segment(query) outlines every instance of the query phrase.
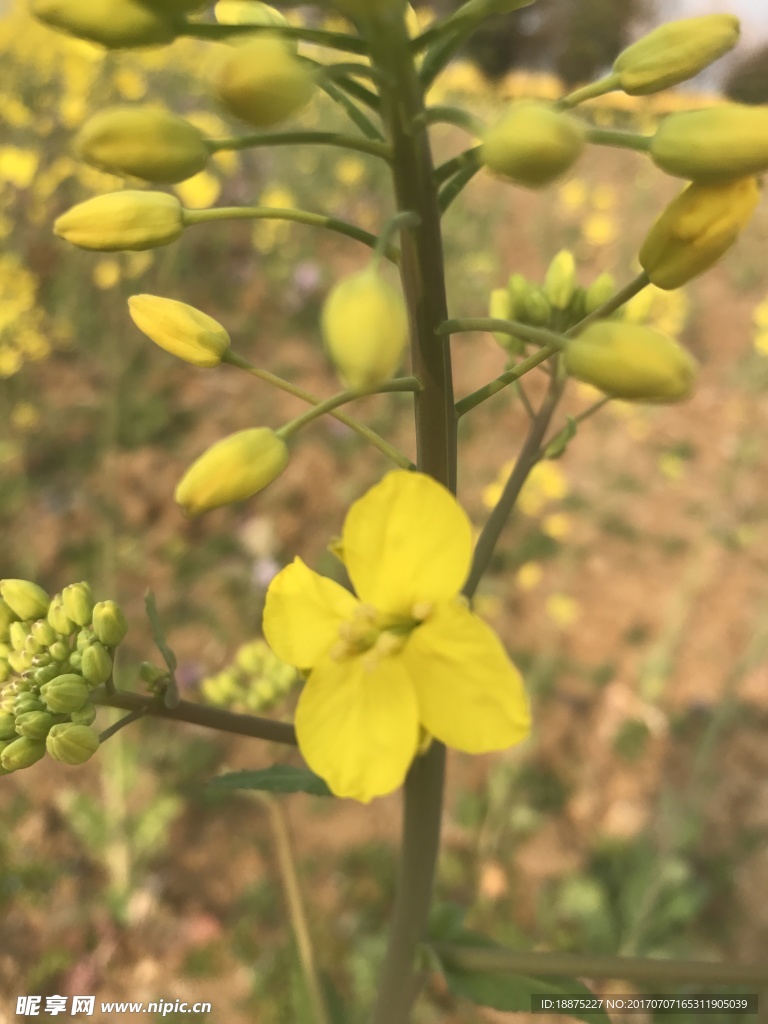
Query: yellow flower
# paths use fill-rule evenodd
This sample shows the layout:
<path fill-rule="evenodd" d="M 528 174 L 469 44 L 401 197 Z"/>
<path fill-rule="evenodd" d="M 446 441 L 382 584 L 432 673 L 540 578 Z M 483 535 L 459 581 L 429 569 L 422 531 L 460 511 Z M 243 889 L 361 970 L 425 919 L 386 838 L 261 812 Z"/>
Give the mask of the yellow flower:
<path fill-rule="evenodd" d="M 581 610 L 578 602 L 574 599 L 566 595 L 557 593 L 551 596 L 546 603 L 546 610 L 549 617 L 559 628 L 564 630 L 571 626 L 578 619 Z"/>
<path fill-rule="evenodd" d="M 511 105 L 497 122 L 485 134 L 482 145 L 482 162 L 493 174 L 530 188 L 538 188 L 549 184 L 566 172 L 578 159 L 585 145 L 583 128 L 580 122 L 548 105 L 534 101 L 521 101 Z"/>
<path fill-rule="evenodd" d="M 298 744 L 309 766 L 326 781 L 335 794 L 365 802 L 400 787 L 419 747 L 420 729 L 452 747 L 474 754 L 502 749 L 523 740 L 530 730 L 530 715 L 522 680 L 494 632 L 470 610 L 459 593 L 472 561 L 472 526 L 467 516 L 450 493 L 426 475 L 395 470 L 352 506 L 343 525 L 342 544 L 344 562 L 357 596 L 311 570 L 299 558 L 275 577 L 267 593 L 263 632 L 278 658 L 310 673 L 296 711 Z"/>

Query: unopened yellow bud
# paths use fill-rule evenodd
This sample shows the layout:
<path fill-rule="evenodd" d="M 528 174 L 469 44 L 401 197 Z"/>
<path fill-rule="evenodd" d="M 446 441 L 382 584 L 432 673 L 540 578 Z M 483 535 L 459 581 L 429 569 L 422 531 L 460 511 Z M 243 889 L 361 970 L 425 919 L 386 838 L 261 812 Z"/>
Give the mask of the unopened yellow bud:
<path fill-rule="evenodd" d="M 49 711 L 56 714 L 76 711 L 83 707 L 87 701 L 89 694 L 88 687 L 80 676 L 73 673 L 69 673 L 58 677 L 42 686 L 40 692 L 41 697 Z"/>
<path fill-rule="evenodd" d="M 10 627 L 12 622 L 16 621 L 18 617 L 4 600 L 0 597 L 0 642 L 5 642 L 8 638 L 10 634 Z"/>
<path fill-rule="evenodd" d="M 497 123 L 486 132 L 482 146 L 482 161 L 491 172 L 523 186 L 536 188 L 548 185 L 572 167 L 580 155 L 585 145 L 584 130 L 581 124 L 569 115 L 557 111 L 545 104 L 534 100 L 525 100 L 512 104 Z"/>
<path fill-rule="evenodd" d="M 218 96 L 229 111 L 250 124 L 262 128 L 273 126 L 298 113 L 310 100 L 315 87 L 312 73 L 279 39 L 271 35 L 258 36 L 233 50 L 221 67 L 215 86 Z"/>
<path fill-rule="evenodd" d="M 100 743 L 98 734 L 89 725 L 69 723 L 62 723 L 53 726 L 47 736 L 45 745 L 50 756 L 60 762 L 71 765 L 79 765 L 88 760 L 98 749 Z"/>
<path fill-rule="evenodd" d="M 167 244 L 179 238 L 184 228 L 183 207 L 175 196 L 160 192 L 127 190 L 98 196 L 76 205 L 59 217 L 54 224 L 54 233 L 81 248 L 100 251 L 146 250 Z"/>
<path fill-rule="evenodd" d="M 671 22 L 661 25 L 623 51 L 617 58 L 613 67 L 621 89 L 631 95 L 645 95 L 676 85 L 693 77 L 735 46 L 739 38 L 741 24 L 736 16 L 728 14 L 711 14 Z"/>
<path fill-rule="evenodd" d="M 639 260 L 653 284 L 662 289 L 675 289 L 710 268 L 734 243 L 754 212 L 761 195 L 755 177 L 747 177 L 720 184 L 692 183 L 670 204 L 650 230 L 640 250 Z"/>
<path fill-rule="evenodd" d="M 83 650 L 81 662 L 81 672 L 86 683 L 91 687 L 96 687 L 106 682 L 111 675 L 113 666 L 112 657 L 108 649 L 100 642 L 96 641 Z"/>
<path fill-rule="evenodd" d="M 86 581 L 66 586 L 61 594 L 61 601 L 65 615 L 74 623 L 81 627 L 90 626 L 94 604 L 94 600 L 91 588 Z"/>
<path fill-rule="evenodd" d="M 249 498 L 262 490 L 283 472 L 289 460 L 288 448 L 282 438 L 269 428 L 254 428 L 235 433 L 214 444 L 190 466 L 176 488 L 175 499 L 189 516 L 195 516 L 214 508 Z"/>
<path fill-rule="evenodd" d="M 706 109 L 672 114 L 662 121 L 650 144 L 650 155 L 658 167 L 672 175 L 697 181 L 709 182 L 758 174 L 768 169 L 768 106 L 750 106 L 735 104 L 725 104 Z"/>
<path fill-rule="evenodd" d="M 491 292 L 489 299 L 488 315 L 494 319 L 508 320 L 512 318 L 511 302 L 509 292 L 507 288 L 495 289 Z M 514 342 L 514 340 L 509 334 L 498 332 L 494 332 L 494 338 L 501 347 L 506 349 L 509 342 Z"/>
<path fill-rule="evenodd" d="M 93 627 L 96 637 L 100 643 L 109 648 L 115 648 L 122 642 L 128 632 L 128 626 L 124 615 L 119 605 L 113 599 L 97 603 L 94 608 L 93 617 Z"/>
<path fill-rule="evenodd" d="M 0 763 L 7 772 L 17 771 L 31 766 L 43 757 L 46 749 L 45 742 L 41 740 L 35 740 L 22 736 L 6 745 L 0 754 Z"/>
<path fill-rule="evenodd" d="M 552 260 L 547 271 L 544 289 L 547 297 L 554 308 L 561 311 L 567 309 L 573 299 L 576 288 L 576 266 L 573 254 L 568 250 L 561 250 Z"/>
<path fill-rule="evenodd" d="M 592 283 L 586 291 L 585 300 L 585 313 L 590 314 L 599 308 L 611 299 L 616 293 L 616 284 L 614 276 L 609 272 L 606 271 L 599 275 Z"/>
<path fill-rule="evenodd" d="M 150 5 L 136 0 L 32 0 L 31 9 L 34 16 L 45 23 L 71 35 L 97 43 L 109 48 L 130 48 L 170 43 L 175 38 L 176 28 L 173 20 L 165 13 L 150 9 Z"/>
<path fill-rule="evenodd" d="M 194 175 L 204 168 L 211 154 L 201 131 L 184 119 L 168 111 L 147 106 L 115 106 L 104 109 L 90 118 L 81 129 L 75 140 L 75 150 L 81 159 L 107 172 L 122 175 L 131 175 L 156 183 L 176 183 Z"/>
<path fill-rule="evenodd" d="M 0 580 L 0 597 L 11 610 L 22 620 L 33 620 L 46 616 L 50 602 L 50 598 L 47 593 L 35 583 L 26 580 L 10 579 Z"/>
<path fill-rule="evenodd" d="M 230 345 L 230 337 L 224 327 L 211 317 L 188 304 L 157 296 L 144 294 L 131 297 L 128 301 L 130 315 L 137 327 L 161 348 L 186 361 L 200 367 L 212 367 L 218 365 Z"/>
<path fill-rule="evenodd" d="M 363 271 L 351 275 L 338 282 L 327 297 L 322 313 L 321 326 L 327 350 L 342 380 L 347 387 L 359 390 L 370 389 L 392 376 L 400 362 L 408 339 L 408 318 L 401 290 L 389 283 L 372 264 Z"/>
<path fill-rule="evenodd" d="M 656 403 L 676 402 L 688 397 L 693 387 L 697 366 L 692 356 L 673 339 L 651 328 L 612 321 L 601 321 L 591 325 L 569 342 L 564 352 L 565 367 L 570 375 L 597 388 L 613 398 Z"/>

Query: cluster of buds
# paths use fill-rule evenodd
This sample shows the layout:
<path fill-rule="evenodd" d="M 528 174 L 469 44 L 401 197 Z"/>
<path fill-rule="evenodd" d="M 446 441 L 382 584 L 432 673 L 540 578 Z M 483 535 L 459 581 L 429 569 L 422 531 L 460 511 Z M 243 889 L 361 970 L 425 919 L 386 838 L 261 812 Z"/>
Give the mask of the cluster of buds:
<path fill-rule="evenodd" d="M 299 678 L 295 669 L 278 659 L 263 640 L 255 640 L 240 647 L 231 665 L 214 675 L 203 680 L 201 684 L 202 695 L 211 704 L 239 712 L 260 714 L 271 709 L 282 700 L 297 682 Z"/>
<path fill-rule="evenodd" d="M 31 766 L 47 753 L 57 761 L 68 764 L 82 764 L 98 750 L 99 736 L 93 727 L 97 710 L 91 700 L 92 691 L 111 679 L 114 652 L 128 630 L 121 610 L 113 600 L 95 603 L 90 587 L 84 582 L 70 585 L 52 599 L 39 585 L 25 580 L 7 579 L 0 581 L 0 763 L 0 775 Z"/>

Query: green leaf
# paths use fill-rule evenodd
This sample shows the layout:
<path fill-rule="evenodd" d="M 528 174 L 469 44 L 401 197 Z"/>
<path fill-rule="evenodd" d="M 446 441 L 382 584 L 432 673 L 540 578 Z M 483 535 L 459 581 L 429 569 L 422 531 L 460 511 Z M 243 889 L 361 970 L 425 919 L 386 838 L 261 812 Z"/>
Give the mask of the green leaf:
<path fill-rule="evenodd" d="M 226 774 L 210 781 L 207 785 L 219 789 L 246 790 L 256 790 L 274 793 L 304 793 L 317 796 L 329 796 L 333 795 L 323 780 L 307 769 L 288 765 L 275 765 L 263 770 L 245 770 Z"/>

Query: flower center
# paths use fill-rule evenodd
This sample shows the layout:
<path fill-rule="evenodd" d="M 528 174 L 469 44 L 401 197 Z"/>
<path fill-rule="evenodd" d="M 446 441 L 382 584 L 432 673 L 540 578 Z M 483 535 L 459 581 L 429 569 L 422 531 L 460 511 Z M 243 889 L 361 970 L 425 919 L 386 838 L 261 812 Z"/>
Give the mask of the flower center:
<path fill-rule="evenodd" d="M 357 606 L 351 619 L 340 624 L 338 631 L 338 640 L 331 650 L 331 657 L 335 660 L 366 654 L 366 662 L 373 666 L 382 658 L 400 651 L 410 635 L 431 613 L 433 607 L 425 602 L 413 607 L 410 617 L 402 619 L 383 621 L 378 611 L 371 605 L 361 604 Z"/>

